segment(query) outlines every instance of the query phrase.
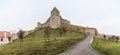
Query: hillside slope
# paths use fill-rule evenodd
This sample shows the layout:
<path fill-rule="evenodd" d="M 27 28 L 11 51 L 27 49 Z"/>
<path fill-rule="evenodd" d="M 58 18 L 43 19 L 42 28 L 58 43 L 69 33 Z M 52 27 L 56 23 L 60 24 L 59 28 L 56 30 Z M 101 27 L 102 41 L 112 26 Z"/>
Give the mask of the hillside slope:
<path fill-rule="evenodd" d="M 22 40 L 16 39 L 18 40 L 14 40 L 14 42 L 6 45 L 1 46 L 0 49 L 0 55 L 54 55 L 58 53 L 62 52 L 69 48 L 76 43 L 77 43 L 81 40 L 85 38 L 85 35 L 82 33 L 77 32 L 69 30 L 67 30 L 66 35 L 64 35 L 60 37 L 59 32 L 60 29 L 50 29 L 49 27 L 50 35 L 50 39 L 49 41 L 45 41 L 44 34 L 44 29 L 41 30 L 37 30 L 30 34 L 24 37 L 23 42 L 20 41 Z"/>
<path fill-rule="evenodd" d="M 106 55 L 120 55 L 120 42 L 114 42 L 109 40 L 97 38 L 94 38 L 94 40 L 92 44 L 92 47 L 97 50 L 105 54 Z"/>

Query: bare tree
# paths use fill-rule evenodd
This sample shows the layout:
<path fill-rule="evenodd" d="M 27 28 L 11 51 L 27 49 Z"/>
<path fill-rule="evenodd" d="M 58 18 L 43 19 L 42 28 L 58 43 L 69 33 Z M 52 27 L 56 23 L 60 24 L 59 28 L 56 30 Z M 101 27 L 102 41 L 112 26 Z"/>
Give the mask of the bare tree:
<path fill-rule="evenodd" d="M 115 36 L 110 37 L 112 38 L 112 41 L 115 41 Z"/>
<path fill-rule="evenodd" d="M 46 41 L 47 39 L 49 42 L 50 36 L 50 31 L 48 27 L 46 27 L 44 31 L 44 35 Z"/>
<path fill-rule="evenodd" d="M 66 28 L 63 27 L 63 33 L 65 37 L 67 31 Z"/>
<path fill-rule="evenodd" d="M 110 40 L 112 40 L 112 38 L 110 37 L 107 38 Z"/>
<path fill-rule="evenodd" d="M 19 39 L 22 40 L 20 41 L 21 43 L 20 43 L 20 50 L 21 50 L 20 55 L 22 55 L 22 44 L 23 44 L 23 37 L 25 32 L 23 30 L 19 30 L 19 32 L 18 32 L 18 37 Z M 22 41 L 22 42 L 21 41 Z"/>
<path fill-rule="evenodd" d="M 117 35 L 116 40 L 117 43 L 119 41 L 119 37 Z"/>
<path fill-rule="evenodd" d="M 23 37 L 25 32 L 23 30 L 19 30 L 18 34 L 18 38 L 22 40 L 23 42 Z"/>
<path fill-rule="evenodd" d="M 102 36 L 105 38 L 103 39 L 106 39 L 106 35 Z"/>
<path fill-rule="evenodd" d="M 59 32 L 60 37 L 62 37 L 63 33 L 63 31 L 60 27 Z"/>

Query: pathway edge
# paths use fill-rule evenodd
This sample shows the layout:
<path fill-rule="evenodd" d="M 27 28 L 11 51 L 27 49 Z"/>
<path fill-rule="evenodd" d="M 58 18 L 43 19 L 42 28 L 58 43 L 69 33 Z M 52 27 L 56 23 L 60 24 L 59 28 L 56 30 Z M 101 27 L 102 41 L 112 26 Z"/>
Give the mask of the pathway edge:
<path fill-rule="evenodd" d="M 106 55 L 96 50 L 91 47 L 91 43 L 93 42 L 93 36 L 89 44 L 89 48 L 93 51 L 100 54 L 101 55 Z"/>

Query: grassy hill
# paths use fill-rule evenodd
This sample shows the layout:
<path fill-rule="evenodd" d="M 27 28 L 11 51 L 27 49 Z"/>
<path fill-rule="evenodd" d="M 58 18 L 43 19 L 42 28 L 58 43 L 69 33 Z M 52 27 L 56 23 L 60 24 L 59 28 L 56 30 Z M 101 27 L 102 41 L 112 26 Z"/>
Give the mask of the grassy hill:
<path fill-rule="evenodd" d="M 92 44 L 92 47 L 97 50 L 105 54 L 106 55 L 120 55 L 120 42 L 116 43 L 118 42 L 109 41 L 111 40 L 101 39 L 95 38 Z"/>
<path fill-rule="evenodd" d="M 61 37 L 60 38 L 59 31 L 61 29 L 53 29 L 49 28 L 50 34 L 50 39 L 49 41 L 45 41 L 44 34 L 44 29 L 40 30 L 37 30 L 30 34 L 24 37 L 23 42 L 22 44 L 21 40 L 18 39 L 13 41 L 14 42 L 6 45 L 0 46 L 0 55 L 55 55 L 59 53 L 64 51 L 69 48 L 73 45 L 77 43 L 86 37 L 85 36 L 83 33 L 76 32 L 71 30 L 67 30 L 65 37 L 64 35 Z"/>

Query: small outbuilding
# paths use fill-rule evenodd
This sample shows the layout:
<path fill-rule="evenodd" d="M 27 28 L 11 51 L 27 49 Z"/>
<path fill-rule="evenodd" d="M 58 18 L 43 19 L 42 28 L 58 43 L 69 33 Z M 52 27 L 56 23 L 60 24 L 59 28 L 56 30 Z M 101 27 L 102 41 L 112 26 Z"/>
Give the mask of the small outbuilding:
<path fill-rule="evenodd" d="M 11 43 L 13 39 L 12 40 L 13 37 L 11 33 L 6 31 L 0 31 L 0 46 L 6 44 Z"/>

